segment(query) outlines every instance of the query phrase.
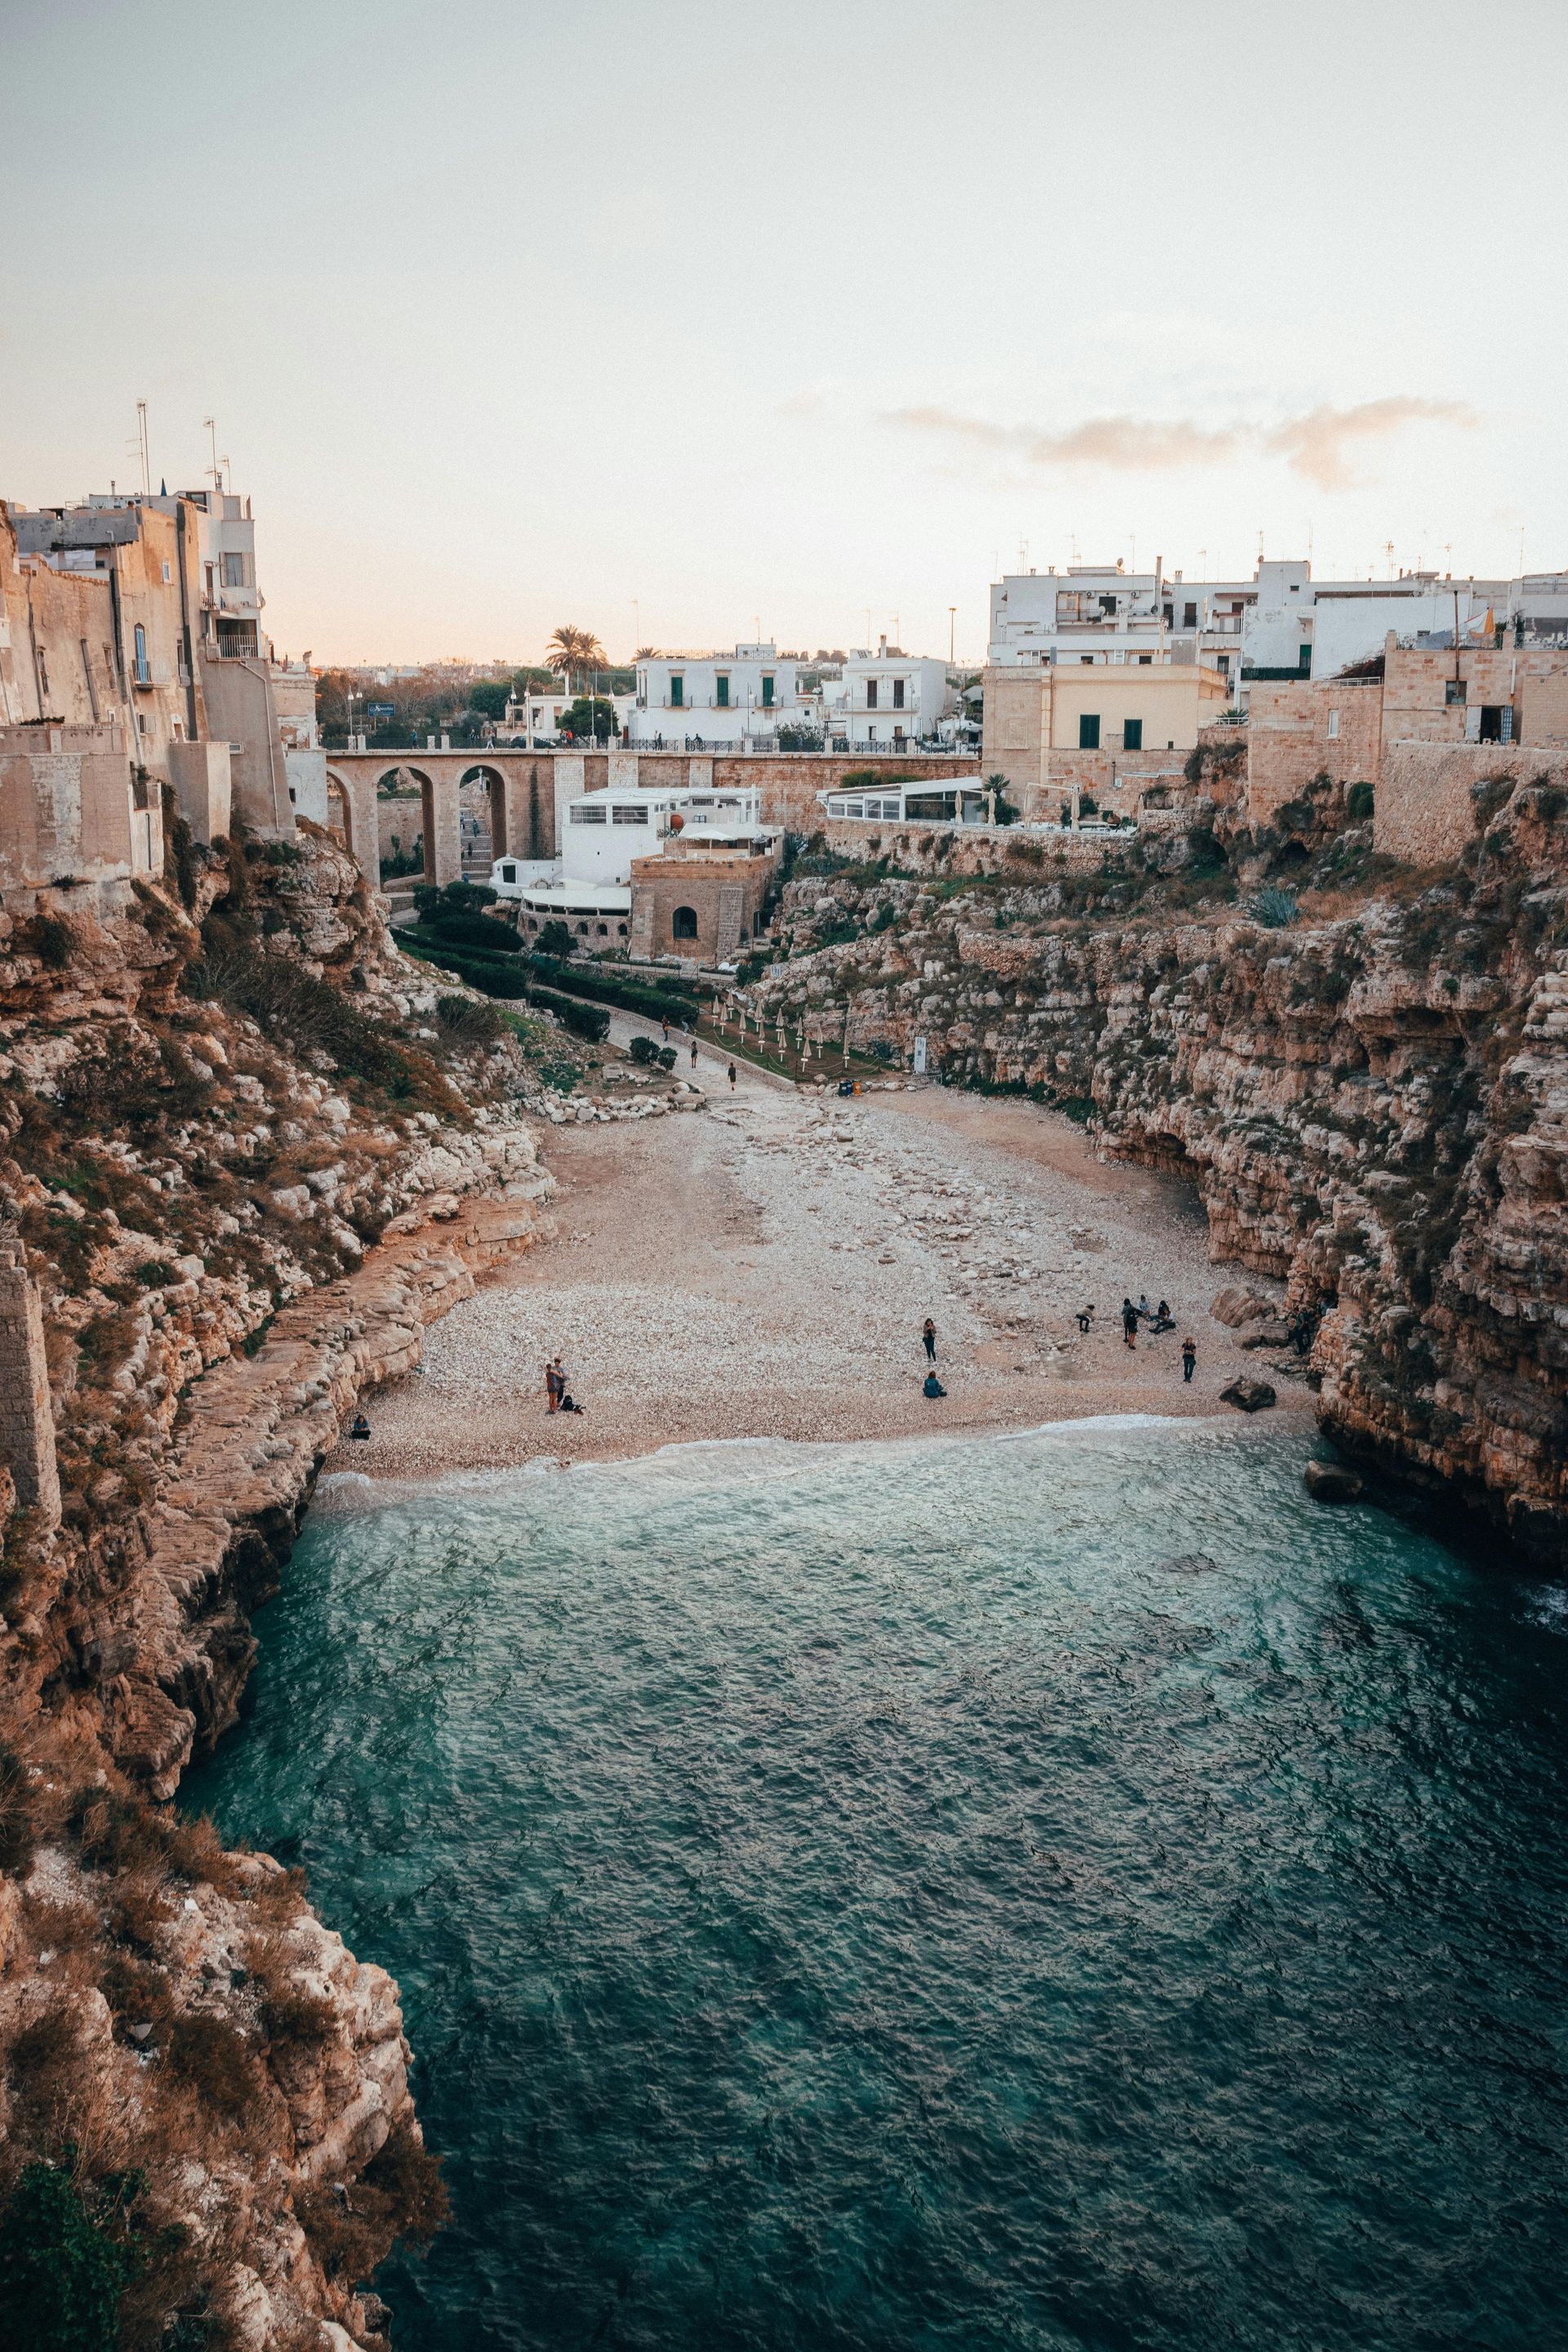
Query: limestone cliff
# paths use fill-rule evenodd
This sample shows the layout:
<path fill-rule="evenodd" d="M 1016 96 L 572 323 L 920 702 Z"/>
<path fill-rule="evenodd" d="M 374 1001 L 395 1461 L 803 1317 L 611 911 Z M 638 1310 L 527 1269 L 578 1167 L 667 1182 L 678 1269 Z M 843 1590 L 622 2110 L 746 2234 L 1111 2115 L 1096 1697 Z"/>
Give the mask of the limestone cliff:
<path fill-rule="evenodd" d="M 0 1484 L 0 2197 L 40 2194 L 40 2161 L 68 2171 L 76 2209 L 125 2273 L 120 2340 L 128 2345 L 377 2345 L 386 2315 L 363 2285 L 395 2235 L 438 2223 L 442 2192 L 413 2112 L 396 1989 L 313 1919 L 299 1880 L 261 1857 L 237 1856 L 159 1803 L 233 1719 L 254 1652 L 248 1613 L 273 1589 L 319 1465 L 355 1397 L 417 1360 L 420 1328 L 500 1254 L 528 1244 L 549 1186 L 525 1116 L 546 1099 L 517 1026 L 396 955 L 364 883 L 330 838 L 305 828 L 298 845 L 204 853 L 176 839 L 167 883 L 111 908 L 79 908 L 63 887 L 26 915 L 0 916 L 0 1215 L 42 1305 L 61 1506 Z"/>
<path fill-rule="evenodd" d="M 848 1005 L 850 1042 L 907 1060 L 918 1034 L 949 1082 L 1031 1090 L 1096 1126 L 1105 1150 L 1190 1175 L 1206 1204 L 1213 1256 L 1287 1279 L 1291 1304 L 1320 1317 L 1312 1360 L 1322 1424 L 1346 1447 L 1407 1478 L 1450 1489 L 1534 1557 L 1568 1559 L 1568 819 L 1555 786 L 1508 781 L 1485 786 L 1479 835 L 1458 864 L 1419 872 L 1373 856 L 1370 828 L 1346 826 L 1342 806 L 1304 811 L 1297 839 L 1250 832 L 1202 805 L 1149 845 L 1075 841 L 1060 862 L 1031 838 L 981 879 L 905 878 L 817 855 L 817 876 L 791 881 L 781 919 L 790 960 L 750 992 L 767 1013 L 837 1037 Z"/>

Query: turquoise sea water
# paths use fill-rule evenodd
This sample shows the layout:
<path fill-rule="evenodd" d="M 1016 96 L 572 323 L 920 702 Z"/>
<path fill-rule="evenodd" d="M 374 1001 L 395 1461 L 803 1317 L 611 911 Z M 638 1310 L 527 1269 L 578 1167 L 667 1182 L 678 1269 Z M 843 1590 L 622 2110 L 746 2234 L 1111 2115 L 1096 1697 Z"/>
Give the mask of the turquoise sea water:
<path fill-rule="evenodd" d="M 830 1449 L 728 1445 L 548 1475 L 512 1475 L 382 1503 L 350 1484 L 321 1498 L 269 1609 L 248 1721 L 186 1791 L 229 1832 L 307 1865 L 320 1910 L 401 1980 L 426 2131 L 445 2155 L 457 2221 L 431 2254 L 383 2273 L 401 2352 L 608 2347 L 662 2352 L 891 2352 L 897 2347 L 1289 2352 L 1553 2352 L 1568 2340 L 1568 1611 L 1562 1591 L 1466 1562 L 1371 1508 L 1321 1509 L 1300 1487 L 1306 1444 L 1202 1426 L 1077 1426 L 1016 1438 Z"/>

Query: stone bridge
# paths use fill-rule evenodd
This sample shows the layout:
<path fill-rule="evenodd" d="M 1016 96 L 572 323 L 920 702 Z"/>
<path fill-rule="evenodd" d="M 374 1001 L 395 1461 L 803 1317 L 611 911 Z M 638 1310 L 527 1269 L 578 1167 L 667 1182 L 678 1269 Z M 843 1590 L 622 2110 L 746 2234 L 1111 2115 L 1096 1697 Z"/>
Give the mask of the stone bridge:
<path fill-rule="evenodd" d="M 378 793 L 382 786 L 406 780 L 417 786 L 420 794 L 426 879 L 443 886 L 462 875 L 458 797 L 464 781 L 489 790 L 492 855 L 548 858 L 556 856 L 559 807 L 564 800 L 587 789 L 588 756 L 473 749 L 450 751 L 335 751 L 326 754 L 329 820 L 371 882 L 379 886 Z"/>

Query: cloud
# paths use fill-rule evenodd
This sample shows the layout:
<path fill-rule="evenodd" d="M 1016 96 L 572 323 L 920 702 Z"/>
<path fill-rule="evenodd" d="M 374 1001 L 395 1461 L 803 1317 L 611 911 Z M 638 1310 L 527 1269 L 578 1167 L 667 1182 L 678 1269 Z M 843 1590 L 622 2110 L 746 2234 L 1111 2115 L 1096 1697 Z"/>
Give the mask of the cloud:
<path fill-rule="evenodd" d="M 1292 468 L 1321 488 L 1331 490 L 1351 488 L 1354 478 L 1348 461 L 1348 446 L 1357 442 L 1388 437 L 1418 422 L 1446 423 L 1473 430 L 1480 421 L 1476 412 L 1460 403 L 1398 394 L 1339 410 L 1323 405 L 1266 434 L 1264 446 L 1285 456 Z"/>
<path fill-rule="evenodd" d="M 1278 454 L 1296 471 L 1325 490 L 1348 488 L 1353 479 L 1346 454 L 1353 445 L 1390 437 L 1414 423 L 1444 422 L 1471 428 L 1480 421 L 1474 411 L 1458 403 L 1398 394 L 1339 411 L 1324 405 L 1271 429 L 1245 425 L 1208 429 L 1190 421 L 1163 422 L 1114 415 L 1089 419 L 1056 433 L 1029 425 L 1001 425 L 932 405 L 889 411 L 881 421 L 1006 455 L 1038 467 L 1096 467 L 1126 472 L 1171 470 L 1232 460 L 1252 446 Z"/>

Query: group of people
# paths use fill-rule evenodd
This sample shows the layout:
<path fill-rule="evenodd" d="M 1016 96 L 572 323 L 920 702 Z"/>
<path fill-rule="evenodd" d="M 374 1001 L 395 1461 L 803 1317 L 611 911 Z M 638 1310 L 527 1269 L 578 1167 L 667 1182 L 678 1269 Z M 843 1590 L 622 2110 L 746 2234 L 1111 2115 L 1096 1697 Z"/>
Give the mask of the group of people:
<path fill-rule="evenodd" d="M 1149 1337 L 1160 1336 L 1176 1328 L 1167 1301 L 1163 1297 L 1152 1307 L 1145 1293 L 1136 1302 L 1124 1295 L 1121 1311 L 1124 1346 L 1135 1350 L 1140 1322 L 1146 1325 Z M 1194 1375 L 1197 1352 L 1195 1340 L 1190 1334 L 1184 1339 L 1180 1351 L 1184 1382 L 1190 1383 Z M 1078 1312 L 1077 1319 L 1080 1332 L 1087 1335 L 1091 1328 L 1096 1309 L 1092 1302 Z"/>

